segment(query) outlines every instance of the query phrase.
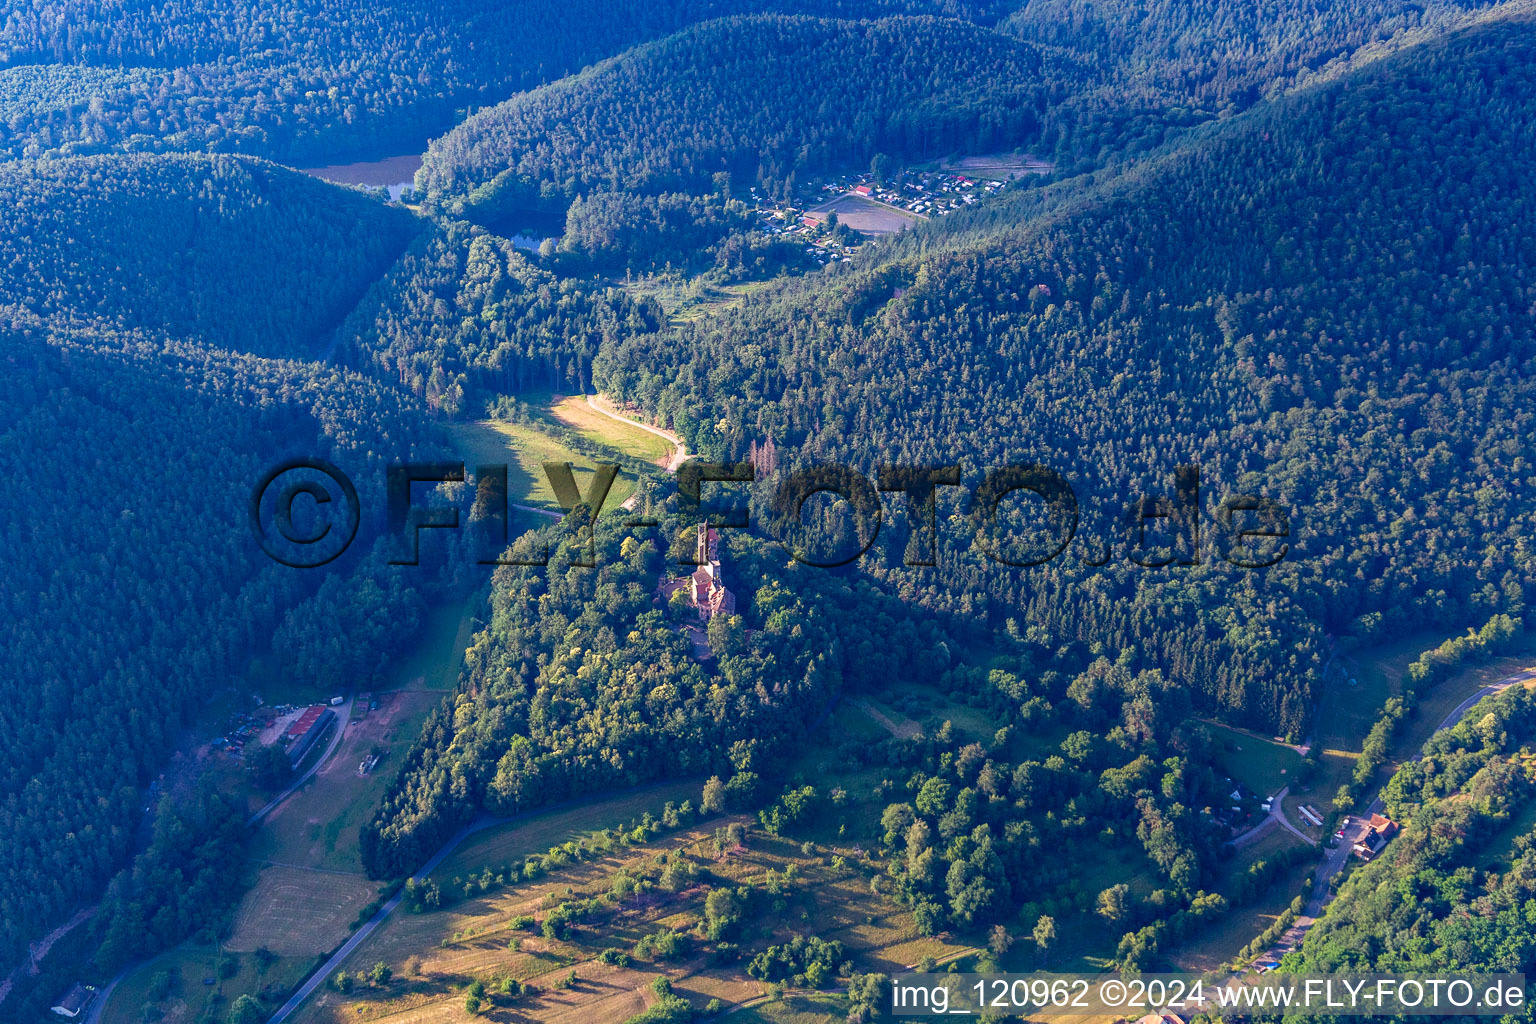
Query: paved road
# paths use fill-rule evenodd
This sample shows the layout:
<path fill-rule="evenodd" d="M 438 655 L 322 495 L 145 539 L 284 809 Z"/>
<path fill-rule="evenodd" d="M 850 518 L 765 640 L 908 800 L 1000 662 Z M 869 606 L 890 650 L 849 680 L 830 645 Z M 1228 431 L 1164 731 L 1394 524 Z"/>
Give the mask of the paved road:
<path fill-rule="evenodd" d="M 349 698 L 345 703 L 331 708 L 337 715 L 336 723 L 329 742 L 324 752 L 308 770 L 285 789 L 247 819 L 247 827 L 255 827 L 266 816 L 306 783 L 328 760 L 339 745 L 350 722 L 350 716 L 354 701 Z"/>
<path fill-rule="evenodd" d="M 329 759 L 339 745 L 349 724 L 353 700 L 349 699 L 343 705 L 332 707 L 337 713 L 337 721 L 330 740 L 322 755 L 304 774 L 247 819 L 247 827 L 254 827 L 308 781 Z M 82 1024 L 100 1024 L 101 1018 L 113 992 L 129 973 L 141 966 L 142 962 L 135 962 L 124 967 L 98 991 L 84 1019 Z"/>
<path fill-rule="evenodd" d="M 318 988 L 336 973 L 349 955 L 373 933 L 403 900 L 403 891 L 391 898 L 364 924 L 318 969 L 290 997 L 269 1020 L 269 1024 L 281 1024 Z M 467 826 L 448 841 L 412 878 L 418 882 L 422 881 L 465 839 L 477 832 L 514 819 L 485 816 Z"/>
<path fill-rule="evenodd" d="M 1279 947 L 1296 946 L 1321 916 L 1335 895 L 1330 888 L 1331 880 L 1342 871 L 1352 853 L 1353 845 L 1364 831 L 1371 815 L 1384 812 L 1384 803 L 1379 793 L 1361 816 L 1353 819 L 1343 839 L 1333 848 L 1326 851 L 1322 861 L 1314 872 L 1314 884 L 1311 897 L 1293 925 L 1278 942 Z M 1536 669 L 1527 669 L 1479 689 L 1460 703 L 1436 726 L 1435 733 L 1448 729 L 1457 723 L 1469 709 L 1485 698 L 1518 683 L 1536 681 Z M 1276 946 L 1255 958 L 1253 962 L 1271 957 Z M 1278 797 L 1274 806 L 1279 807 Z"/>
<path fill-rule="evenodd" d="M 1284 787 L 1271 797 L 1271 806 L 1263 821 L 1231 840 L 1235 847 L 1241 848 L 1254 842 L 1272 827 L 1278 825 L 1310 845 L 1316 846 L 1318 842 L 1295 827 L 1284 815 L 1282 803 L 1288 792 L 1288 787 Z"/>
<path fill-rule="evenodd" d="M 391 898 L 366 922 L 319 968 L 300 986 L 269 1020 L 267 1024 L 281 1024 L 317 989 L 337 972 L 350 954 L 390 916 L 403 900 L 403 892 Z M 486 829 L 515 822 L 536 815 L 546 814 L 590 802 L 594 797 L 590 795 L 506 817 L 483 815 L 451 837 L 418 872 L 410 877 L 418 883 L 422 882 L 467 838 Z M 671 784 L 674 780 L 663 780 L 631 788 L 623 792 L 637 794 Z M 836 697 L 822 715 L 829 714 Z"/>
<path fill-rule="evenodd" d="M 600 405 L 597 397 L 589 394 L 586 398 L 587 404 L 594 410 L 607 417 L 640 429 L 659 437 L 674 445 L 675 451 L 663 467 L 670 473 L 676 473 L 677 469 L 687 460 L 688 454 L 685 442 L 677 434 L 622 415 L 606 407 L 606 400 Z"/>
<path fill-rule="evenodd" d="M 1331 880 L 1342 871 L 1352 853 L 1353 845 L 1363 833 L 1371 815 L 1382 813 L 1385 808 L 1379 792 L 1366 810 L 1352 821 L 1344 837 L 1333 849 L 1328 850 L 1314 874 L 1314 886 L 1312 896 L 1296 923 L 1302 935 L 1321 916 L 1335 894 L 1330 889 Z M 1536 679 L 1536 669 L 1526 669 L 1481 688 L 1452 709 L 1437 726 L 1435 733 L 1451 728 L 1474 706 L 1483 699 L 1519 683 L 1528 683 Z"/>

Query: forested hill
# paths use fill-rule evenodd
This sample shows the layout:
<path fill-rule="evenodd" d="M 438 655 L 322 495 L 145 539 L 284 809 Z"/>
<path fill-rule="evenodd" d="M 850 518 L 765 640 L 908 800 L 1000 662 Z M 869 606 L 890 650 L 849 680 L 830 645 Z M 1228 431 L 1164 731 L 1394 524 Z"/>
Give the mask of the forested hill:
<path fill-rule="evenodd" d="M 534 263 L 509 241 L 466 223 L 448 221 L 417 237 L 407 252 L 367 293 L 337 331 L 336 359 L 403 385 L 436 410 L 455 416 L 479 409 L 487 397 L 543 389 L 583 392 L 590 387 L 592 361 L 601 345 L 658 329 L 663 316 L 654 301 L 636 298 L 619 288 L 556 275 Z"/>
<path fill-rule="evenodd" d="M 337 188 L 303 174 L 249 159 L 219 156 L 113 156 L 0 164 L 0 203 L 7 212 L 7 229 L 0 237 L 0 302 L 61 322 L 86 318 L 124 329 L 147 328 L 259 355 L 312 356 L 371 283 L 394 262 L 421 226 L 414 216 L 355 191 Z"/>
<path fill-rule="evenodd" d="M 1175 462 L 1201 462 L 1207 496 L 1235 488 L 1274 495 L 1293 511 L 1292 555 L 1268 573 L 1240 573 L 1217 561 L 1193 570 L 1144 571 L 1116 560 L 1101 573 L 1064 559 L 1031 574 L 991 572 L 972 554 L 934 582 L 904 575 L 898 582 L 935 607 L 996 621 L 1021 612 L 1050 634 L 1127 647 L 1146 641 L 1163 667 L 1225 712 L 1301 735 L 1323 633 L 1376 636 L 1424 622 L 1458 623 L 1523 605 L 1533 578 L 1524 544 L 1534 506 L 1515 481 L 1532 456 L 1533 294 L 1530 260 L 1536 249 L 1536 189 L 1520 168 L 1536 142 L 1536 29 L 1525 13 L 1450 35 L 1203 133 L 1180 151 L 1104 186 L 1069 212 L 962 252 L 940 252 L 848 276 L 818 293 L 805 289 L 600 354 L 597 383 L 662 413 L 704 454 L 739 455 L 772 436 L 781 461 L 967 463 L 972 469 L 1014 460 L 1044 461 L 1069 475 L 1086 507 L 1083 531 L 1104 541 L 1128 495 L 1169 492 Z"/>
<path fill-rule="evenodd" d="M 891 18 L 857 22 L 772 15 L 706 22 L 484 111 L 431 145 L 420 178 L 434 193 L 463 200 L 487 217 L 505 210 L 554 209 L 560 213 L 578 191 L 707 191 L 713 174 L 728 170 L 743 184 L 764 180 L 776 188 L 797 173 L 841 167 L 863 168 L 876 153 L 913 158 L 940 155 L 960 147 L 1009 148 L 1038 137 L 1049 109 L 1082 73 L 1077 66 L 968 23 L 930 18 Z"/>
<path fill-rule="evenodd" d="M 419 150 L 427 137 L 451 126 L 467 110 L 564 75 L 639 42 L 663 36 L 699 20 L 767 9 L 833 14 L 931 13 L 994 22 L 1009 8 L 1002 0 L 798 0 L 529 0 L 353 3 L 346 0 L 205 0 L 155 5 L 114 0 L 42 0 L 6 9 L 0 23 L 0 149 L 10 157 L 120 150 L 204 150 L 253 153 L 300 164 Z"/>
<path fill-rule="evenodd" d="M 28 943 L 95 899 L 130 851 L 147 800 L 143 786 L 160 773 L 185 722 L 248 669 L 247 659 L 283 627 L 282 656 L 298 664 L 323 644 L 329 665 L 363 676 L 388 647 L 356 609 L 409 633 L 411 603 L 386 582 L 356 597 L 346 557 L 323 571 L 299 572 L 276 565 L 253 544 L 247 512 L 252 486 L 280 459 L 293 455 L 327 458 L 360 481 L 428 440 L 425 412 L 385 385 L 311 360 L 350 308 L 422 228 L 417 217 L 356 192 L 249 158 L 135 155 L 0 164 L 0 202 L 8 213 L 0 251 L 0 456 L 10 500 L 0 504 L 0 532 L 8 551 L 0 570 L 0 674 L 10 681 L 0 719 L 0 975 L 7 974 Z M 170 912 L 135 937 L 141 943 L 176 941 L 188 927 Z M 303 627 L 312 618 L 334 623 L 348 621 L 341 643 Z M 319 591 L 326 607 L 307 612 Z"/>
<path fill-rule="evenodd" d="M 1155 90 L 1169 103 L 1192 103 L 1212 113 L 1253 103 L 1271 90 L 1291 85 L 1302 75 L 1348 59 L 1359 51 L 1370 53 L 1388 42 L 1441 32 L 1471 11 L 1492 5 L 1486 0 L 1348 0 L 1288 0 L 1278 3 L 1254 3 L 1247 0 L 1027 0 L 999 26 L 1006 33 L 1025 40 L 1091 54 L 1123 73 L 1119 89 L 1137 85 Z"/>
<path fill-rule="evenodd" d="M 9 681 L 0 716 L 0 975 L 7 975 L 32 941 L 95 899 L 129 853 L 148 798 L 143 788 L 160 773 L 185 722 L 246 671 L 246 660 L 328 575 L 283 569 L 254 546 L 245 513 L 252 484 L 280 457 L 294 453 L 331 459 L 362 481 L 366 471 L 380 472 L 385 452 L 408 453 L 423 434 L 410 410 L 373 382 L 337 371 L 219 351 L 146 332 L 45 326 L 9 311 L 0 325 L 0 459 L 10 500 L 0 505 L 0 532 L 8 553 L 0 563 L 0 676 Z M 153 929 L 162 941 L 183 926 L 168 913 Z"/>

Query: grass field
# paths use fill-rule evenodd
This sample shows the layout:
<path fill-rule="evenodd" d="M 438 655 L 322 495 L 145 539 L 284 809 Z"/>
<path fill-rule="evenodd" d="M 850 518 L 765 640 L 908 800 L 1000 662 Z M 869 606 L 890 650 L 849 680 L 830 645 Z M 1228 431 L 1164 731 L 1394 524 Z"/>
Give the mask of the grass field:
<path fill-rule="evenodd" d="M 731 1018 L 732 1024 L 832 1024 L 846 1019 L 846 1004 L 825 995 L 789 992 L 781 1000 L 765 1000 L 732 1013 Z"/>
<path fill-rule="evenodd" d="M 472 643 L 478 616 L 486 613 L 484 595 L 477 591 L 460 600 L 445 602 L 430 609 L 409 651 L 394 662 L 383 689 L 448 691 L 456 687 L 465 649 Z"/>
<path fill-rule="evenodd" d="M 251 856 L 257 861 L 360 874 L 363 868 L 358 853 L 358 830 L 369 818 L 429 711 L 442 699 L 436 692 L 418 691 L 377 693 L 381 707 L 358 723 L 349 725 L 338 749 L 302 789 L 269 814 L 250 843 Z M 388 752 L 369 776 L 358 776 L 357 766 L 375 745 Z"/>
<path fill-rule="evenodd" d="M 1315 838 L 1322 838 L 1321 831 L 1307 824 L 1296 809 L 1308 802 L 1326 816 L 1336 789 L 1350 778 L 1362 744 L 1387 698 L 1400 694 L 1407 667 L 1423 652 L 1445 640 L 1445 633 L 1425 632 L 1340 659 L 1341 665 L 1329 678 L 1317 718 L 1316 734 L 1324 749 L 1320 770 L 1309 791 L 1293 792 L 1283 803 L 1289 821 Z M 1406 759 L 1416 756 L 1425 742 L 1452 709 L 1483 686 L 1531 665 L 1535 656 L 1524 651 L 1463 670 L 1418 693 L 1418 711 L 1399 730 L 1392 743 L 1390 756 L 1366 791 L 1372 795 Z"/>
<path fill-rule="evenodd" d="M 1339 659 L 1343 670 L 1330 679 L 1320 704 L 1316 727 L 1317 737 L 1326 749 L 1355 753 L 1359 752 L 1386 699 L 1400 693 L 1402 680 L 1408 665 L 1425 650 L 1436 645 L 1445 638 L 1440 633 L 1421 633 Z"/>
<path fill-rule="evenodd" d="M 620 422 L 592 408 L 583 395 L 571 396 L 552 395 L 545 398 L 527 396 L 527 400 L 538 412 L 589 441 L 632 457 L 655 463 L 665 463 L 672 455 L 673 447 L 668 441 L 637 426 Z"/>
<path fill-rule="evenodd" d="M 1266 929 L 1283 912 L 1306 883 L 1317 862 L 1307 858 L 1280 875 L 1259 900 L 1234 908 L 1216 922 L 1202 929 L 1183 944 L 1169 952 L 1169 958 L 1180 970 L 1197 971 L 1215 970 L 1230 960 L 1251 940 Z M 1241 855 L 1227 864 L 1215 887 L 1216 892 L 1230 893 L 1235 880 L 1242 878 L 1249 866 L 1276 853 L 1304 845 L 1283 829 L 1273 827 L 1262 839 L 1241 851 Z"/>
<path fill-rule="evenodd" d="M 234 928 L 225 948 L 237 952 L 252 952 L 262 947 L 284 956 L 310 957 L 332 950 L 350 934 L 350 927 L 361 909 L 376 897 L 378 885 L 360 875 L 324 873 L 293 867 L 272 865 L 262 869 L 256 884 L 246 895 L 235 916 Z"/>
<path fill-rule="evenodd" d="M 840 223 L 861 233 L 878 235 L 896 233 L 914 225 L 925 218 L 861 196 L 849 194 L 838 197 L 807 210 L 808 214 L 824 223 L 829 213 L 836 213 Z"/>
<path fill-rule="evenodd" d="M 264 820 L 250 842 L 256 883 L 240 903 L 226 947 L 241 961 L 240 973 L 213 986 L 203 986 L 203 977 L 216 977 L 217 950 L 185 944 L 130 975 L 114 994 L 103 1017 L 106 1024 L 137 1024 L 151 979 L 158 970 L 175 967 L 184 975 L 181 996 L 160 1007 L 171 1024 L 199 1019 L 210 994 L 221 994 L 225 1005 L 240 994 L 287 991 L 314 965 L 314 957 L 345 939 L 359 910 L 375 897 L 379 884 L 364 878 L 357 848 L 359 826 L 370 817 L 399 760 L 418 733 L 427 713 L 456 682 L 463 651 L 470 641 L 482 600 L 479 593 L 432 608 L 406 653 L 393 664 L 383 686 L 374 692 L 381 706 L 348 728 L 337 750 L 313 778 Z M 389 751 L 371 775 L 358 776 L 357 764 L 374 745 Z M 258 972 L 251 952 L 260 946 L 282 955 L 264 974 Z M 245 785 L 237 765 L 229 771 L 231 785 Z M 306 691 L 293 697 L 310 700 L 315 695 Z"/>
<path fill-rule="evenodd" d="M 464 650 L 471 641 L 484 597 L 479 592 L 432 608 L 406 652 L 391 665 L 383 686 L 373 694 L 380 708 L 363 716 L 361 707 L 353 710 L 362 719 L 349 725 L 337 751 L 306 786 L 271 813 L 251 842 L 251 854 L 258 861 L 361 874 L 362 868 L 357 849 L 359 828 L 370 817 L 407 749 L 417 736 L 428 713 L 440 702 L 442 692 L 456 686 Z M 383 758 L 368 776 L 358 776 L 356 767 L 374 747 L 384 750 Z"/>
<path fill-rule="evenodd" d="M 1291 782 L 1303 758 L 1294 749 L 1259 735 L 1208 721 L 1206 726 L 1223 749 L 1216 761 L 1232 778 L 1253 792 L 1268 797 Z"/>
<path fill-rule="evenodd" d="M 1002 724 L 991 717 L 987 712 L 940 692 L 937 688 L 920 683 L 898 682 L 867 698 L 869 702 L 896 722 L 914 721 L 930 735 L 948 721 L 953 729 L 968 740 L 989 744 Z"/>
<path fill-rule="evenodd" d="M 1501 829 L 1491 837 L 1479 852 L 1475 862 L 1484 867 L 1495 866 L 1502 873 L 1510 868 L 1511 855 L 1514 851 L 1514 842 L 1517 837 L 1531 834 L 1536 828 L 1536 800 L 1529 800 L 1524 807 L 1517 811 Z"/>
<path fill-rule="evenodd" d="M 699 278 L 686 279 L 668 278 L 660 275 L 613 281 L 615 285 L 624 287 L 630 295 L 654 299 L 661 307 L 671 325 L 675 326 L 718 314 L 740 305 L 745 297 L 770 285 L 770 281 L 754 281 L 723 285 L 708 284 Z"/>
<path fill-rule="evenodd" d="M 844 714 L 844 721 L 861 719 L 866 723 L 872 723 L 875 727 L 875 735 L 884 734 L 901 738 L 908 738 L 920 732 L 921 726 L 900 713 L 881 706 L 875 701 L 866 697 L 854 697 L 847 700 L 849 708 Z"/>
<path fill-rule="evenodd" d="M 1471 667 L 1418 695 L 1418 710 L 1416 716 L 1403 727 L 1398 750 L 1415 753 L 1457 705 L 1481 688 L 1536 664 L 1536 653 L 1526 651 L 1492 660 L 1485 664 Z"/>
<path fill-rule="evenodd" d="M 157 1020 L 164 1024 L 194 1024 L 210 1009 L 221 1022 L 230 1004 L 240 994 L 255 994 L 266 990 L 274 996 L 293 987 L 307 974 L 315 961 L 309 957 L 280 957 L 262 972 L 254 956 L 237 954 L 238 971 L 230 978 L 219 978 L 217 966 L 223 954 L 207 946 L 195 947 L 184 945 L 137 967 L 117 986 L 102 1011 L 101 1024 L 143 1024 L 145 1006 L 152 1005 L 161 1015 Z M 152 1004 L 148 997 L 154 976 L 163 971 L 177 979 L 170 997 Z M 214 979 L 214 985 L 204 985 L 204 979 Z"/>
<path fill-rule="evenodd" d="M 1048 174 L 1055 170 L 1054 164 L 1027 153 L 993 153 L 967 156 L 959 159 L 942 161 L 939 166 L 946 171 L 962 173 L 974 178 L 989 178 L 1007 181 L 1031 173 Z"/>
<path fill-rule="evenodd" d="M 608 798 L 597 798 L 572 807 L 555 809 L 532 815 L 513 823 L 485 830 L 469 838 L 433 872 L 432 878 L 441 884 L 455 876 L 477 874 L 486 867 L 496 867 L 521 860 L 528 854 L 544 852 L 552 846 L 594 831 L 630 822 L 648 812 L 658 815 L 665 803 L 691 800 L 697 807 L 702 789 L 702 778 L 647 787 Z"/>
<path fill-rule="evenodd" d="M 592 465 L 596 461 L 568 447 L 553 437 L 527 425 L 491 420 L 452 425 L 451 432 L 456 449 L 466 462 L 484 464 L 506 464 L 508 468 L 508 492 L 510 501 L 556 512 L 561 508 L 542 468 L 544 462 L 568 462 L 572 464 L 577 485 L 585 496 L 593 475 Z M 633 473 L 622 471 L 615 479 L 603 507 L 605 511 L 615 510 L 635 491 L 636 479 Z"/>
<path fill-rule="evenodd" d="M 830 736 L 846 736 L 877 741 L 891 734 L 886 725 L 872 716 L 866 708 L 862 707 L 860 702 L 845 697 L 834 710 L 824 727 Z"/>

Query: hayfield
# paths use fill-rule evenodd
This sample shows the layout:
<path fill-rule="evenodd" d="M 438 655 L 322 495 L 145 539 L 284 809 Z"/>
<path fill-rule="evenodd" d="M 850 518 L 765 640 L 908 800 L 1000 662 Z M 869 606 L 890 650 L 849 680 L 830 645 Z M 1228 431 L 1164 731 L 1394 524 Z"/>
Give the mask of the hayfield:
<path fill-rule="evenodd" d="M 553 420 L 591 442 L 614 450 L 622 454 L 650 462 L 663 464 L 672 456 L 673 447 L 668 441 L 637 426 L 620 422 L 592 408 L 584 395 L 569 396 L 552 395 L 545 401 L 536 400 Z"/>
<path fill-rule="evenodd" d="M 492 420 L 453 424 L 450 429 L 457 454 L 470 464 L 466 468 L 472 473 L 472 464 L 507 465 L 509 501 L 559 513 L 560 507 L 542 467 L 544 462 L 571 463 L 576 483 L 584 496 L 590 486 L 595 460 L 568 447 L 555 438 L 528 425 Z M 627 470 L 615 477 L 603 507 L 606 512 L 617 508 L 635 491 L 636 477 Z"/>
<path fill-rule="evenodd" d="M 1200 930 L 1183 944 L 1169 952 L 1169 958 L 1180 970 L 1197 971 L 1214 970 L 1233 958 L 1240 949 L 1269 926 L 1289 905 L 1295 896 L 1310 884 L 1310 877 L 1317 863 L 1314 858 L 1305 858 L 1282 873 L 1259 899 L 1232 909 L 1224 916 Z M 1273 827 L 1262 839 L 1241 851 L 1241 855 L 1227 864 L 1214 890 L 1227 894 L 1252 864 L 1281 852 L 1303 846 L 1302 842 L 1283 829 Z"/>
<path fill-rule="evenodd" d="M 639 819 L 646 811 L 658 816 L 667 802 L 681 803 L 687 799 L 698 805 L 704 779 L 691 779 L 656 784 L 627 791 L 613 797 L 585 800 L 574 806 L 556 808 L 530 815 L 513 823 L 484 830 L 464 841 L 431 875 L 440 885 L 455 876 L 477 874 L 485 868 L 520 862 L 525 856 L 546 851 L 552 846 L 594 831 Z"/>
<path fill-rule="evenodd" d="M 821 994 L 787 993 L 782 1001 L 766 1000 L 743 1008 L 731 1015 L 731 1024 L 832 1024 L 846 1020 L 847 1008 L 837 1000 Z"/>
<path fill-rule="evenodd" d="M 241 994 L 256 994 L 265 990 L 275 996 L 296 986 L 313 966 L 313 958 L 280 957 L 263 971 L 252 954 L 234 954 L 237 969 L 230 978 L 219 978 L 218 965 L 224 954 L 211 947 L 186 944 L 135 967 L 116 988 L 102 1010 L 100 1024 L 144 1024 L 144 1007 L 151 1004 L 160 1015 L 160 1024 L 194 1024 L 207 1012 L 215 1013 L 214 1020 L 222 1020 L 231 1002 Z M 164 971 L 175 980 L 169 997 L 152 1004 L 149 995 L 154 977 Z M 204 979 L 214 979 L 214 985 L 204 985 Z"/>
<path fill-rule="evenodd" d="M 329 951 L 346 939 L 360 910 L 376 897 L 378 885 L 361 876 L 310 871 L 294 867 L 272 865 L 261 870 L 257 883 L 241 901 L 226 948 L 236 952 L 252 952 L 262 947 L 284 956 L 312 956 Z"/>

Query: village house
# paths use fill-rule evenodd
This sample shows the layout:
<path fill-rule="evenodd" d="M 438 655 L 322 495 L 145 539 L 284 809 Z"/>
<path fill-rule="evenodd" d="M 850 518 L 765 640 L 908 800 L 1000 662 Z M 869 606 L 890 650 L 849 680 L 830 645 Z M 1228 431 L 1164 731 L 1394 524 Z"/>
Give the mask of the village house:
<path fill-rule="evenodd" d="M 76 981 L 51 1009 L 51 1012 L 59 1017 L 72 1020 L 80 1018 L 94 997 L 95 990 Z"/>
<path fill-rule="evenodd" d="M 1373 813 L 1364 833 L 1357 842 L 1353 844 L 1352 850 L 1360 859 L 1369 861 L 1375 857 L 1392 837 L 1399 831 L 1398 823 L 1378 813 Z"/>

